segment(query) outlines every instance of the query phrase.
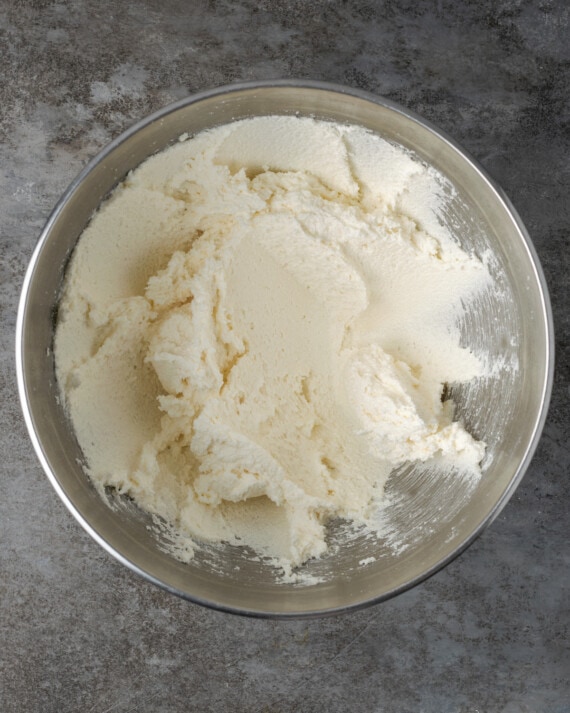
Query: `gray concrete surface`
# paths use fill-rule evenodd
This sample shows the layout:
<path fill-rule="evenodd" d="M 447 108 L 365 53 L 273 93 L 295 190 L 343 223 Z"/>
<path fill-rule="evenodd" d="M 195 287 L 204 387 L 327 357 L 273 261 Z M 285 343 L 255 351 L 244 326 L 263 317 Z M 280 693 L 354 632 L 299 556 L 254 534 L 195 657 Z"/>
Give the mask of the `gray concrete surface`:
<path fill-rule="evenodd" d="M 569 460 L 570 52 L 569 4 L 563 0 L 208 0 L 72 0 L 0 0 L 0 200 L 1 300 L 0 367 L 0 710 L 4 712 L 203 711 L 433 713 L 564 713 L 570 711 L 569 602 Z M 500 517 L 465 554 L 427 582 L 389 602 L 353 615 L 307 622 L 276 622 L 244 619 L 203 609 L 167 594 L 121 567 L 81 530 L 56 496 L 32 452 L 17 400 L 13 352 L 15 313 L 25 268 L 44 221 L 61 192 L 90 157 L 136 119 L 191 92 L 239 80 L 302 77 L 344 83 L 384 95 L 420 113 L 450 133 L 481 162 L 506 190 L 530 230 L 550 285 L 557 331 L 557 370 L 552 406 L 541 443 L 524 481 Z"/>

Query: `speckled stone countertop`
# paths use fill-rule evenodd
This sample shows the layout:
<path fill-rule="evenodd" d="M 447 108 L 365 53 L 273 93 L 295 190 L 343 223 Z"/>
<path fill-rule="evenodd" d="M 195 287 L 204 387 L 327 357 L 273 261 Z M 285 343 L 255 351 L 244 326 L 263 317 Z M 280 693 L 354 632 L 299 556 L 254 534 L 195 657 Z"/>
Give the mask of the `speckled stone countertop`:
<path fill-rule="evenodd" d="M 567 713 L 570 709 L 569 599 L 570 285 L 570 7 L 565 0 L 143 0 L 122 3 L 110 0 L 0 0 L 0 258 L 1 280 L 0 384 L 2 401 L 0 435 L 0 710 L 4 713 L 35 711 L 43 713 L 163 711 L 446 713 Z M 551 292 L 556 327 L 557 363 L 552 404 L 541 442 L 523 483 L 498 519 L 461 557 L 423 584 L 393 600 L 358 613 L 314 621 L 251 620 L 211 611 L 181 600 L 144 581 L 113 560 L 75 523 L 43 474 L 28 439 L 17 396 L 14 361 L 15 314 L 24 271 L 42 227 L 59 196 L 89 158 L 136 119 L 189 93 L 234 81 L 291 77 L 333 81 L 384 95 L 423 115 L 458 140 L 505 189 L 527 226 L 540 257 Z"/>

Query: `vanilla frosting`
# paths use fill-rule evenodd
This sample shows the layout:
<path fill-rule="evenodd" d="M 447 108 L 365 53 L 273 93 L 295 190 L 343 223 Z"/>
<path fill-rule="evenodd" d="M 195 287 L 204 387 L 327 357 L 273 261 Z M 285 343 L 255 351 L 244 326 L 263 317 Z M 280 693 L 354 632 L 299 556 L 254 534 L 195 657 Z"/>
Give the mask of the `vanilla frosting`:
<path fill-rule="evenodd" d="M 325 527 L 330 517 L 341 517 L 360 525 L 368 523 L 392 469 L 408 461 L 446 459 L 476 476 L 485 449 L 454 418 L 452 402 L 441 402 L 444 384 L 469 381 L 482 373 L 482 359 L 461 345 L 458 323 L 468 301 L 491 284 L 482 261 L 462 250 L 440 216 L 449 187 L 444 178 L 405 150 L 362 128 L 296 117 L 276 116 L 249 119 L 205 131 L 154 156 L 130 174 L 98 211 L 79 241 L 71 261 L 60 306 L 55 345 L 58 381 L 93 483 L 117 488 L 193 541 L 248 545 L 288 570 L 326 552 Z"/>

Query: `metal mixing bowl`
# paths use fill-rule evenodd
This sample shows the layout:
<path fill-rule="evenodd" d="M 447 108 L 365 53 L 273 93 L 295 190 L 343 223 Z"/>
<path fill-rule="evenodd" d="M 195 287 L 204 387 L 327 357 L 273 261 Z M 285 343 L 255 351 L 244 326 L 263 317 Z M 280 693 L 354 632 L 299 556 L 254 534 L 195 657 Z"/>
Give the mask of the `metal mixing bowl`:
<path fill-rule="evenodd" d="M 553 336 L 551 312 L 543 274 L 525 227 L 500 189 L 453 141 L 410 112 L 383 99 L 355 90 L 320 83 L 283 81 L 230 86 L 196 95 L 163 109 L 129 129 L 106 148 L 77 177 L 53 211 L 40 238 L 25 279 L 17 323 L 17 370 L 23 411 L 35 450 L 56 491 L 84 528 L 117 559 L 146 578 L 183 597 L 218 609 L 260 616 L 308 616 L 353 609 L 387 599 L 430 576 L 466 548 L 499 513 L 513 493 L 532 457 L 545 419 L 551 388 L 553 364 Z M 377 539 L 357 535 L 337 548 L 343 524 L 331 525 L 331 554 L 305 565 L 305 570 L 322 581 L 312 585 L 278 582 L 273 569 L 237 547 L 204 548 L 191 563 L 182 563 L 166 552 L 164 539 L 131 501 L 110 494 L 108 503 L 96 492 L 82 466 L 82 455 L 72 428 L 60 405 L 54 369 L 53 342 L 58 299 L 67 263 L 77 241 L 96 208 L 125 175 L 152 154 L 175 142 L 179 136 L 238 119 L 266 114 L 296 114 L 361 125 L 408 148 L 448 177 L 458 191 L 449 206 L 447 219 L 460 236 L 463 247 L 489 259 L 497 290 L 470 306 L 461 325 L 464 345 L 486 349 L 494 366 L 492 376 L 451 391 L 460 416 L 474 436 L 488 443 L 482 479 L 474 485 L 452 475 L 438 477 L 425 466 L 406 466 L 389 479 L 385 534 Z"/>

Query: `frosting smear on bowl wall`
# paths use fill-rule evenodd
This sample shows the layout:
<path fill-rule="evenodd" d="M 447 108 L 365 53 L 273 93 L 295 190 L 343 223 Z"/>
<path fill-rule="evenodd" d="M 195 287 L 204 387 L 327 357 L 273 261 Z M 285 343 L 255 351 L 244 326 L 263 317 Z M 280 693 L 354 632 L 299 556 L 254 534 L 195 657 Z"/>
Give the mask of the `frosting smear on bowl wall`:
<path fill-rule="evenodd" d="M 60 304 L 55 346 L 57 378 L 93 483 L 129 494 L 142 508 L 162 518 L 191 542 L 224 542 L 251 547 L 286 571 L 326 552 L 326 523 L 335 516 L 372 528 L 384 484 L 393 469 L 409 461 L 441 462 L 477 479 L 485 449 L 454 417 L 454 403 L 445 399 L 446 385 L 467 382 L 484 374 L 484 357 L 462 346 L 459 324 L 469 302 L 492 285 L 488 271 L 478 258 L 463 251 L 441 217 L 452 188 L 444 177 L 403 149 L 360 127 L 296 117 L 275 116 L 242 120 L 197 134 L 154 156 L 130 174 L 101 207 L 79 240 L 69 267 Z"/>

